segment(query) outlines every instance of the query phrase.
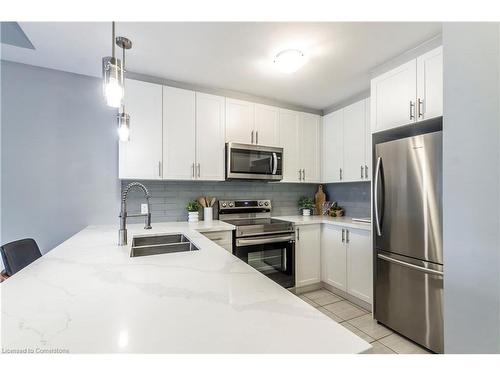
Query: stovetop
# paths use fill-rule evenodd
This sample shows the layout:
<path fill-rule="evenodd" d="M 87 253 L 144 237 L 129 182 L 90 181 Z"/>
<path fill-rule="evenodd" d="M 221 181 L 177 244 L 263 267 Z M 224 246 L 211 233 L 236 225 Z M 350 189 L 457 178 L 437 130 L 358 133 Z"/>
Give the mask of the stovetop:
<path fill-rule="evenodd" d="M 225 222 L 236 226 L 237 227 L 241 226 L 262 225 L 268 225 L 279 224 L 288 223 L 288 222 L 281 220 L 269 218 L 245 218 L 241 219 L 234 219 L 222 220 Z"/>
<path fill-rule="evenodd" d="M 260 236 L 283 233 L 289 233 L 294 232 L 293 223 L 281 220 L 266 218 L 246 218 L 242 219 L 237 219 L 221 220 L 225 222 L 237 226 L 235 231 L 236 237 Z"/>

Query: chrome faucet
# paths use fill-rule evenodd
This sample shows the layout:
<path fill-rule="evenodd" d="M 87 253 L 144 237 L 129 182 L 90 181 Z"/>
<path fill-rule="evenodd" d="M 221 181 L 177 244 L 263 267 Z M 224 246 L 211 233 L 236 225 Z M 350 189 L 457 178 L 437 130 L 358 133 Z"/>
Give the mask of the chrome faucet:
<path fill-rule="evenodd" d="M 118 243 L 119 247 L 127 244 L 127 234 L 126 223 L 127 217 L 136 217 L 145 216 L 145 225 L 144 229 L 151 229 L 151 219 L 150 200 L 150 196 L 148 191 L 146 187 L 142 184 L 138 182 L 132 182 L 126 186 L 122 194 L 121 202 L 120 221 L 120 225 Z M 129 190 L 134 187 L 137 187 L 143 190 L 147 203 L 148 212 L 145 214 L 127 214 L 127 205 L 126 203 Z"/>

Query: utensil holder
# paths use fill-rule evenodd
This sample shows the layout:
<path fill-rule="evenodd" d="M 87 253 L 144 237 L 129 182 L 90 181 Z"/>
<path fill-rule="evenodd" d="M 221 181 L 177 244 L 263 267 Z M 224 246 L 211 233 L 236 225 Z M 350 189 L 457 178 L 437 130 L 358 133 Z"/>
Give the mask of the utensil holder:
<path fill-rule="evenodd" d="M 209 222 L 213 220 L 213 207 L 205 207 L 203 210 L 204 217 L 204 221 L 207 222 Z"/>

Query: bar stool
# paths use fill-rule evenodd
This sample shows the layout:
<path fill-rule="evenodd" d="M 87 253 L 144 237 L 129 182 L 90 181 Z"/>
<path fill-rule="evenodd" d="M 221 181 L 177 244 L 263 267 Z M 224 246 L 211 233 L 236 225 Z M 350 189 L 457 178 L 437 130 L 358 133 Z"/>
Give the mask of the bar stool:
<path fill-rule="evenodd" d="M 4 278 L 12 276 L 20 270 L 32 263 L 34 261 L 42 256 L 38 246 L 35 240 L 30 238 L 27 238 L 11 242 L 0 247 L 0 252 L 5 268 L 3 275 Z"/>

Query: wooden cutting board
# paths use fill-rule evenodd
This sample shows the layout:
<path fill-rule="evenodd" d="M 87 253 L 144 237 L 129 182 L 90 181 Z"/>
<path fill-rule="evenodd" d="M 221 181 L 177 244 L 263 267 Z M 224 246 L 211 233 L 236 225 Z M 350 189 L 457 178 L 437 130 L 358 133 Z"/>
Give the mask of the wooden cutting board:
<path fill-rule="evenodd" d="M 318 190 L 315 195 L 315 207 L 316 211 L 315 214 L 317 215 L 321 215 L 322 213 L 322 207 L 326 200 L 326 195 L 323 190 L 323 185 L 319 185 Z"/>

